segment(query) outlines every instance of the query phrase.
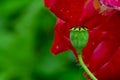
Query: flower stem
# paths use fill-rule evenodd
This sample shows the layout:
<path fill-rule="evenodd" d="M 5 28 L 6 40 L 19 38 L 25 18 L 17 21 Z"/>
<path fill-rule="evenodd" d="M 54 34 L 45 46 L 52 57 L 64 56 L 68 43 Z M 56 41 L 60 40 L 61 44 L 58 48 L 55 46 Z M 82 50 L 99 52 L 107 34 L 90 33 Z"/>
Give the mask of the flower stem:
<path fill-rule="evenodd" d="M 98 80 L 93 74 L 87 67 L 83 61 L 82 56 L 80 53 L 79 57 L 79 61 L 83 69 L 85 70 L 92 80 Z"/>

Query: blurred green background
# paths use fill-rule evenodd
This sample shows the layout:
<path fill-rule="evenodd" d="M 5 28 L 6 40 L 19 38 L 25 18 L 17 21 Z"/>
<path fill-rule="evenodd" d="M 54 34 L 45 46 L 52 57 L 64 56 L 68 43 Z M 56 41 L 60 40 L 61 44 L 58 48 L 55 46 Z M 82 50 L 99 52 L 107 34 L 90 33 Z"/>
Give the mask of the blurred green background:
<path fill-rule="evenodd" d="M 66 52 L 62 54 L 55 56 L 54 55 L 50 53 L 50 48 L 52 44 L 53 40 L 54 30 L 54 26 L 56 21 L 56 17 L 47 9 L 45 8 L 42 0 L 0 0 L 0 80 L 85 80 L 83 77 L 83 71 L 79 64 L 76 61 L 71 51 Z"/>

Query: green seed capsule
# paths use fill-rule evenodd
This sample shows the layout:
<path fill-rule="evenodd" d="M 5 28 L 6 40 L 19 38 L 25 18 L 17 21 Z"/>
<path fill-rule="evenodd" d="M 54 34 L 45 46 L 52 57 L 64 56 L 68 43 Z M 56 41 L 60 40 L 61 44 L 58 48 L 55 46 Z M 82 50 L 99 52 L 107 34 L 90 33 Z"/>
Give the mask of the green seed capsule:
<path fill-rule="evenodd" d="M 72 44 L 76 49 L 77 50 L 82 50 L 86 45 L 88 41 L 88 29 L 84 27 L 73 27 L 70 32 L 70 39 Z"/>

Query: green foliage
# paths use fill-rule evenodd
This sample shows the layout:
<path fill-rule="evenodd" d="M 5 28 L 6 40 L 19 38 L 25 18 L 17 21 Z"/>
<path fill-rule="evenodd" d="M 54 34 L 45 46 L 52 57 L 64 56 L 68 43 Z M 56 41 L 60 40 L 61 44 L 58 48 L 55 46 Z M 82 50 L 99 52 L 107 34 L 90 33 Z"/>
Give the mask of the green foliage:
<path fill-rule="evenodd" d="M 57 56 L 52 55 L 49 50 L 52 44 L 53 38 L 54 26 L 56 21 L 56 17 L 47 9 L 44 7 L 43 2 L 42 0 L 0 0 L 0 80 L 84 80 L 83 76 L 83 71 L 77 63 L 75 62 L 74 57 L 70 51 L 67 52 L 63 54 L 61 54 Z"/>

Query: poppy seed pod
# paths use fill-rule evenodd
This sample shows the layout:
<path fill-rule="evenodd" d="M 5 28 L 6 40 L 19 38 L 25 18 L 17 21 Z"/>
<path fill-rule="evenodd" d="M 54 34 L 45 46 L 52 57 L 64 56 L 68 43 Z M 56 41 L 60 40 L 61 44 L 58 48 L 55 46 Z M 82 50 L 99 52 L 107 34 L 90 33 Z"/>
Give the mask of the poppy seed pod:
<path fill-rule="evenodd" d="M 77 50 L 83 51 L 82 50 L 86 45 L 88 41 L 88 33 L 87 28 L 81 27 L 73 27 L 70 31 L 70 39 L 72 44 L 75 48 Z"/>

